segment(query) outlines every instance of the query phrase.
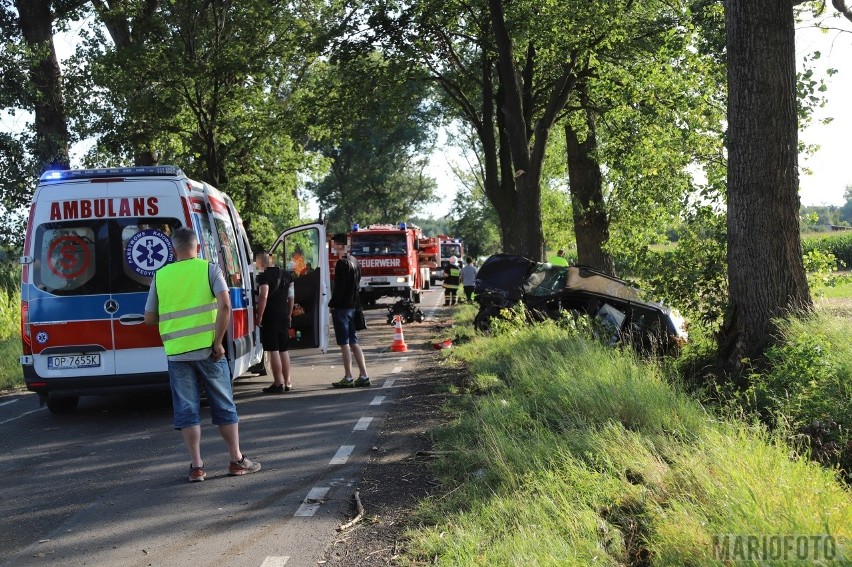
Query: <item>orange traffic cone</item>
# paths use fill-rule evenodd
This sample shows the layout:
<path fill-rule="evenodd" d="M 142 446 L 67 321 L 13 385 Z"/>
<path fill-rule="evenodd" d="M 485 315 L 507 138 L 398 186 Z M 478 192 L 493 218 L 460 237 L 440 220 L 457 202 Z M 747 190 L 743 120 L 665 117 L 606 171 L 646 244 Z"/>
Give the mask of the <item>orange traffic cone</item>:
<path fill-rule="evenodd" d="M 399 314 L 394 317 L 394 339 L 391 347 L 391 351 L 396 352 L 407 352 L 407 346 L 404 340 L 403 335 L 401 317 Z"/>

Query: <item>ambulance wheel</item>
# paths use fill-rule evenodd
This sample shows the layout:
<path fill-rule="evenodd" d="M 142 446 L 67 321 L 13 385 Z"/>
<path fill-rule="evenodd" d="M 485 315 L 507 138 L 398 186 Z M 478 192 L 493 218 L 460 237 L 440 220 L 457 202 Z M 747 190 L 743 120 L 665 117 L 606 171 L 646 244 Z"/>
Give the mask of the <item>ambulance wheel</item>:
<path fill-rule="evenodd" d="M 79 396 L 69 396 L 67 397 L 49 397 L 46 403 L 49 410 L 53 413 L 58 414 L 70 412 L 77 408 L 79 401 Z"/>
<path fill-rule="evenodd" d="M 421 293 L 417 292 L 418 293 L 414 293 L 414 303 L 417 304 L 421 303 Z"/>
<path fill-rule="evenodd" d="M 430 277 L 429 284 L 430 282 L 430 287 L 432 287 L 435 285 L 436 281 L 437 280 L 433 277 Z"/>

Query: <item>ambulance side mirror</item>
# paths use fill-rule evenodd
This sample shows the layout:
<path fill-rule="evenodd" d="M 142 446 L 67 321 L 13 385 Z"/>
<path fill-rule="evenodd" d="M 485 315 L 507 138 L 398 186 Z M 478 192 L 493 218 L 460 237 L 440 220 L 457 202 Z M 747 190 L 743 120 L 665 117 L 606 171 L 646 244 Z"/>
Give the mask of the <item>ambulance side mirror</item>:
<path fill-rule="evenodd" d="M 24 256 L 20 257 L 19 262 L 20 264 L 25 265 L 31 264 L 35 261 L 34 260 L 32 256 Z"/>

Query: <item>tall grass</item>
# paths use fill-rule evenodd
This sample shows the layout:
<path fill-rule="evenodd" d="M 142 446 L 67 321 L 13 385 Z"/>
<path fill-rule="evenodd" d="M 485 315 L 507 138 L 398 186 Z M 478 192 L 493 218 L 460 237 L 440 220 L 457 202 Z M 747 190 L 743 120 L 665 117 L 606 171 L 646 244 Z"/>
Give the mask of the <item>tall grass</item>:
<path fill-rule="evenodd" d="M 852 332 L 852 320 L 820 311 L 806 318 L 792 318 L 779 322 L 781 339 L 766 352 L 767 364 L 750 377 L 751 387 L 746 396 L 745 405 L 762 416 L 775 427 L 785 431 L 797 447 L 811 452 L 812 456 L 824 463 L 842 466 L 848 476 L 852 471 L 852 416 L 849 405 L 852 400 L 852 341 L 848 340 Z"/>
<path fill-rule="evenodd" d="M 450 565 L 714 565 L 714 535 L 829 535 L 838 539 L 852 537 L 852 501 L 832 471 L 795 456 L 784 442 L 761 427 L 738 421 L 720 421 L 665 377 L 657 365 L 638 360 L 630 353 L 607 347 L 550 322 L 529 327 L 519 327 L 492 338 L 478 338 L 455 349 L 453 356 L 467 364 L 477 390 L 454 401 L 455 422 L 434 434 L 444 456 L 435 469 L 450 490 L 422 505 L 420 520 L 429 527 L 410 533 L 410 558 Z M 736 564 L 757 565 L 755 561 Z"/>
<path fill-rule="evenodd" d="M 22 374 L 19 359 L 21 352 L 20 329 L 20 291 L 10 292 L 0 287 L 0 390 L 5 390 L 23 385 Z"/>

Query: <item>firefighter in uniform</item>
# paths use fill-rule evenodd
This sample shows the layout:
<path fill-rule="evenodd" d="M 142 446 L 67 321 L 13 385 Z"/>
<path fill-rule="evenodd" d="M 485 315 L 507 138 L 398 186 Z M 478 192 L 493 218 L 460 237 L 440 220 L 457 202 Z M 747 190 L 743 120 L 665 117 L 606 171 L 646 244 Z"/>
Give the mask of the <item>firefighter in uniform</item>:
<path fill-rule="evenodd" d="M 457 298 L 458 292 L 461 284 L 460 277 L 460 269 L 458 265 L 458 260 L 456 256 L 450 256 L 447 274 L 443 280 L 444 296 L 444 306 L 454 305 L 458 303 Z"/>

